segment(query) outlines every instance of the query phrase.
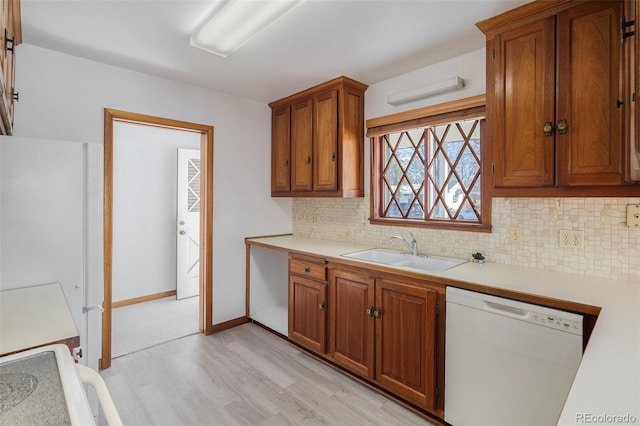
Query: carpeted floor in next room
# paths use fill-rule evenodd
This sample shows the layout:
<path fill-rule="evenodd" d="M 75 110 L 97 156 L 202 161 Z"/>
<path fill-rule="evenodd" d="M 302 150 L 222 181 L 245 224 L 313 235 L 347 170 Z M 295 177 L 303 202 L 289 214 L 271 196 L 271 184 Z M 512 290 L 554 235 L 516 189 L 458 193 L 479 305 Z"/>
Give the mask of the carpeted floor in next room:
<path fill-rule="evenodd" d="M 135 304 L 113 309 L 112 314 L 112 357 L 114 358 L 147 348 L 191 334 L 198 333 L 198 306 L 199 300 L 198 296 L 179 300 L 176 300 L 175 296 L 172 296 L 147 302 Z"/>

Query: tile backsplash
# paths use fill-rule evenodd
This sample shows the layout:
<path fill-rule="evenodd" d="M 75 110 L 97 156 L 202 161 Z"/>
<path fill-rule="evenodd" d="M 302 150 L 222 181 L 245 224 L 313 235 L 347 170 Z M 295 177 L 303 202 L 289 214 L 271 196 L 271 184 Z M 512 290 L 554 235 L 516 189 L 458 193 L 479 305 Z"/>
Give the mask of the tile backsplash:
<path fill-rule="evenodd" d="M 631 281 L 640 283 L 640 229 L 626 227 L 626 210 L 628 204 L 640 204 L 640 198 L 493 198 L 492 233 L 467 232 L 372 225 L 367 220 L 370 210 L 369 197 L 352 199 L 302 198 L 293 198 L 293 234 L 300 236 L 357 243 L 372 246 L 403 249 L 401 242 L 387 242 L 391 235 L 407 236 L 407 230 L 411 230 L 418 240 L 420 252 L 470 259 L 470 254 L 479 251 L 491 262 L 521 266 L 531 268 Z M 584 232 L 584 244 L 582 248 L 564 248 L 559 246 L 559 233 L 561 229 L 579 230 Z M 509 242 L 509 228 L 517 225 L 522 231 L 522 241 L 517 244 Z"/>

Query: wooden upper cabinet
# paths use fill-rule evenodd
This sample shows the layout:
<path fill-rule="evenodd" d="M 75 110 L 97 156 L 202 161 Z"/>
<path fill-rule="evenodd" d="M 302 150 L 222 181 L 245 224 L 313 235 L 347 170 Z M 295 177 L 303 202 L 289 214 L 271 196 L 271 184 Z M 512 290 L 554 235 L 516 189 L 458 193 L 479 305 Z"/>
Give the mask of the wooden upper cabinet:
<path fill-rule="evenodd" d="M 272 126 L 277 124 L 276 116 L 282 112 L 284 108 L 288 108 L 289 119 L 288 138 L 284 136 L 285 129 L 277 132 L 272 129 L 272 168 L 279 164 L 273 157 L 276 153 L 288 151 L 292 162 L 289 178 L 289 186 L 277 184 L 273 179 L 285 175 L 272 169 L 272 196 L 299 196 L 360 197 L 364 195 L 364 92 L 368 86 L 345 77 L 340 77 L 269 104 L 272 109 Z M 285 124 L 284 120 L 277 123 Z"/>
<path fill-rule="evenodd" d="M 314 170 L 313 189 L 316 191 L 329 191 L 336 190 L 338 186 L 337 176 L 338 134 L 338 90 L 332 90 L 314 97 L 315 124 L 315 128 L 313 144 L 314 152 Z"/>
<path fill-rule="evenodd" d="M 541 186 L 554 184 L 554 139 L 543 132 L 544 122 L 551 126 L 554 122 L 555 89 L 554 82 L 555 67 L 554 52 L 555 19 L 547 18 L 522 27 L 507 31 L 496 38 L 497 42 L 496 51 L 491 50 L 492 60 L 497 62 L 495 101 L 498 113 L 495 119 L 500 122 L 494 138 L 495 150 L 495 178 L 497 186 Z"/>
<path fill-rule="evenodd" d="M 632 195 L 638 191 L 638 185 L 629 184 L 626 150 L 630 121 L 625 119 L 630 78 L 624 79 L 626 63 L 620 26 L 625 6 L 624 0 L 598 1 L 548 0 L 533 2 L 476 24 L 487 36 L 487 140 L 493 143 L 488 151 L 493 158 L 494 196 L 520 194 L 508 188 L 530 188 L 528 193 L 533 196 L 584 195 Z"/>
<path fill-rule="evenodd" d="M 0 134 L 11 135 L 13 131 L 14 101 L 14 96 L 15 90 L 14 83 L 15 77 L 14 73 L 15 65 L 15 47 L 22 42 L 20 0 L 3 0 L 2 3 L 0 22 L 0 37 L 3 39 L 0 47 L 0 64 L 1 68 L 0 77 Z"/>
<path fill-rule="evenodd" d="M 290 191 L 290 178 L 291 174 L 290 169 L 290 131 L 291 107 L 285 106 L 272 111 L 272 138 L 271 169 L 271 192 L 286 192 Z"/>
<path fill-rule="evenodd" d="M 598 1 L 584 3 L 559 13 L 557 19 L 557 99 L 558 181 L 558 185 L 619 185 L 624 182 L 623 141 L 623 126 L 624 98 L 621 75 L 623 68 L 620 28 L 623 9 L 623 1 Z M 567 123 L 565 132 L 560 131 L 560 125 L 563 121 Z"/>
<path fill-rule="evenodd" d="M 307 99 L 299 103 L 295 104 L 291 107 L 291 150 L 292 164 L 291 187 L 292 191 L 310 191 L 314 188 L 312 182 L 313 176 L 312 169 L 313 138 L 313 104 L 311 99 Z"/>
<path fill-rule="evenodd" d="M 626 60 L 626 70 L 629 72 L 624 76 L 629 82 L 631 87 L 626 93 L 626 97 L 625 101 L 629 107 L 626 119 L 629 124 L 626 137 L 628 143 L 626 152 L 628 153 L 629 161 L 629 181 L 640 181 L 640 67 L 640 6 L 637 1 L 626 1 L 625 15 L 635 22 L 633 25 L 629 25 L 625 30 L 627 47 L 625 54 Z"/>

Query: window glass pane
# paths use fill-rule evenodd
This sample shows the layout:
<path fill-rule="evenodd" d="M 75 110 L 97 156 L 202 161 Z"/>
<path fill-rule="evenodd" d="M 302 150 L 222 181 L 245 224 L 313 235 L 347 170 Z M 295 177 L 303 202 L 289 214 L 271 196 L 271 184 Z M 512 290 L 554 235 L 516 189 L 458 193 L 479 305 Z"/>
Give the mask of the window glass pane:
<path fill-rule="evenodd" d="M 384 217 L 480 222 L 481 183 L 480 176 L 481 167 L 480 158 L 480 120 L 476 119 L 399 132 L 386 135 L 380 138 L 382 152 L 383 164 L 381 187 L 384 204 L 380 210 Z"/>

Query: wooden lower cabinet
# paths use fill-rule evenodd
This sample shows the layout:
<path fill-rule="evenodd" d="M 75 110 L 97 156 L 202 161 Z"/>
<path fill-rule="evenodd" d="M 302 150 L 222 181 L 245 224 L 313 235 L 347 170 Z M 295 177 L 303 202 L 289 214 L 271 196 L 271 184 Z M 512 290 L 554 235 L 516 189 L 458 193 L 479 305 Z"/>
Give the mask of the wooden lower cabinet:
<path fill-rule="evenodd" d="M 330 274 L 331 290 L 331 326 L 330 351 L 335 362 L 364 377 L 374 379 L 374 360 L 375 350 L 374 343 L 375 335 L 373 311 L 374 307 L 374 280 L 367 275 L 336 270 L 332 270 Z"/>
<path fill-rule="evenodd" d="M 321 277 L 326 274 L 324 264 L 316 261 L 307 262 L 290 257 L 289 266 L 289 338 L 294 341 L 320 354 L 326 353 L 327 301 L 327 281 Z"/>
<path fill-rule="evenodd" d="M 327 291 L 325 283 L 321 283 L 302 277 L 290 276 L 290 302 L 289 325 L 289 338 L 317 352 L 326 353 L 326 295 Z"/>
<path fill-rule="evenodd" d="M 439 300 L 438 288 L 443 294 L 444 286 L 437 284 L 400 278 L 373 278 L 365 271 L 331 269 L 329 274 L 331 311 L 331 329 L 329 335 L 329 354 L 336 363 L 355 373 L 376 383 L 395 395 L 421 408 L 435 412 L 440 404 L 437 398 L 438 377 L 437 373 L 439 318 L 437 307 Z"/>
<path fill-rule="evenodd" d="M 436 340 L 437 322 L 436 305 L 439 293 L 432 289 L 391 281 L 381 280 L 376 283 L 376 298 L 378 306 L 376 329 L 376 379 L 386 388 L 407 400 L 425 408 L 435 408 L 436 398 L 436 378 L 435 374 L 436 358 Z"/>

